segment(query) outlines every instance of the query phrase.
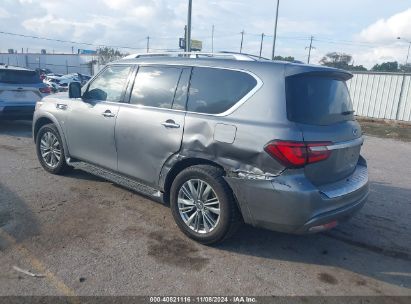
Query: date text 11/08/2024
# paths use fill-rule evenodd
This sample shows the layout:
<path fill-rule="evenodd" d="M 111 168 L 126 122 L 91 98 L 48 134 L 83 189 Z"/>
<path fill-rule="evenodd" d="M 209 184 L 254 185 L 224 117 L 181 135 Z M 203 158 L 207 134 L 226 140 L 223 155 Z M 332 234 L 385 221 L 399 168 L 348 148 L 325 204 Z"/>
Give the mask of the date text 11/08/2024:
<path fill-rule="evenodd" d="M 155 297 L 150 297 L 149 300 L 150 303 L 256 303 L 257 301 L 255 297 L 241 296 L 234 296 L 230 297 L 222 296 L 197 296 L 193 297 L 189 296 L 159 296 Z"/>

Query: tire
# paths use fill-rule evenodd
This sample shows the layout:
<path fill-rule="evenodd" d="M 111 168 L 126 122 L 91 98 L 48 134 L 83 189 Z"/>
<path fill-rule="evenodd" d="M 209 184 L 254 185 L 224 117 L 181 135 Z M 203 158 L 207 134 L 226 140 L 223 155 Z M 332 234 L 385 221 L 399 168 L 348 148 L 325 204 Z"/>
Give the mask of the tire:
<path fill-rule="evenodd" d="M 43 168 L 48 172 L 53 174 L 60 175 L 66 172 L 72 168 L 66 163 L 65 154 L 63 143 L 60 135 L 55 125 L 53 124 L 48 124 L 41 127 L 38 132 L 36 138 L 36 151 L 38 159 Z M 48 150 L 43 150 L 43 151 L 50 151 L 45 157 L 42 156 L 42 149 L 46 147 L 50 147 L 50 143 L 52 143 L 53 149 L 52 151 Z"/>
<path fill-rule="evenodd" d="M 177 175 L 171 187 L 170 194 L 170 205 L 173 216 L 180 230 L 192 239 L 200 243 L 207 245 L 215 244 L 223 241 L 233 235 L 241 222 L 241 216 L 231 189 L 223 178 L 224 171 L 216 167 L 205 165 L 197 165 L 185 169 Z M 195 198 L 198 188 L 203 195 L 198 199 Z M 195 191 L 190 191 L 193 187 Z"/>

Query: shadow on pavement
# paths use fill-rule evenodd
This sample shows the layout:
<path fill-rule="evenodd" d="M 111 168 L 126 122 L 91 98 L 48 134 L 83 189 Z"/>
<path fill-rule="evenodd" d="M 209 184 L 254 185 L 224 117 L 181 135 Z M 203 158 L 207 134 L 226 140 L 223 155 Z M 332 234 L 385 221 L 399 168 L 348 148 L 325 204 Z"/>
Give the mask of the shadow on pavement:
<path fill-rule="evenodd" d="M 340 225 L 336 229 L 320 234 L 298 236 L 273 232 L 244 225 L 236 235 L 216 248 L 247 255 L 279 260 L 292 261 L 300 263 L 333 266 L 360 274 L 403 287 L 411 288 L 411 225 L 409 220 L 411 209 L 411 189 L 405 189 L 379 183 L 370 183 L 371 192 L 369 199 L 364 208 L 349 221 Z M 382 196 L 394 193 L 398 200 L 386 199 Z M 386 208 L 377 203 L 385 202 L 392 205 Z"/>
<path fill-rule="evenodd" d="M 6 135 L 18 137 L 24 137 L 28 138 L 32 137 L 32 121 L 30 120 L 18 120 L 14 121 L 0 120 L 0 135 Z"/>
<path fill-rule="evenodd" d="M 30 238 L 39 234 L 39 225 L 35 216 L 25 202 L 17 195 L 0 182 L 0 231 L 6 233 L 10 236 L 18 243 L 26 239 Z M 4 249 L 9 245 L 7 240 L 0 238 L 0 250 Z"/>

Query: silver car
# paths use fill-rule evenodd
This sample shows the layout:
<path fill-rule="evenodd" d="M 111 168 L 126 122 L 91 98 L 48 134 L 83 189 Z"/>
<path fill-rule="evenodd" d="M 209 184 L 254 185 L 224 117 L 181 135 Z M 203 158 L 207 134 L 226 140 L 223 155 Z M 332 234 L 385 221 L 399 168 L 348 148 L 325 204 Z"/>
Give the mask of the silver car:
<path fill-rule="evenodd" d="M 0 64 L 0 120 L 25 119 L 32 119 L 36 102 L 51 93 L 51 88 L 42 82 L 39 75 L 36 71 L 23 68 Z"/>
<path fill-rule="evenodd" d="M 176 223 L 188 237 L 205 244 L 220 242 L 230 236 L 242 222 L 255 226 L 288 233 L 312 233 L 332 228 L 352 215 L 364 205 L 369 192 L 366 160 L 359 155 L 363 141 L 361 130 L 353 115 L 353 109 L 346 82 L 352 75 L 346 71 L 318 66 L 262 60 L 246 55 L 222 53 L 216 54 L 134 56 L 109 64 L 83 87 L 76 83 L 70 85 L 69 96 L 59 94 L 45 98 L 37 104 L 33 124 L 33 132 L 39 161 L 45 170 L 51 173 L 60 174 L 73 167 L 87 171 L 169 204 Z"/>

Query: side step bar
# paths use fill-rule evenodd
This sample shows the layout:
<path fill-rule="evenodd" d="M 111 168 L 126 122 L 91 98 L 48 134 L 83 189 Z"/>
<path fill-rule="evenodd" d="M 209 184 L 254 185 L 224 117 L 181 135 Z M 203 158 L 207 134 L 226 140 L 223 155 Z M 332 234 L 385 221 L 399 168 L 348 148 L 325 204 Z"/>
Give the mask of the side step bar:
<path fill-rule="evenodd" d="M 134 180 L 119 174 L 92 164 L 86 163 L 87 162 L 76 161 L 74 162 L 68 159 L 67 163 L 75 168 L 86 172 L 124 187 L 128 189 L 138 193 L 146 196 L 158 202 L 163 203 L 163 193 L 151 187 L 145 185 Z"/>

